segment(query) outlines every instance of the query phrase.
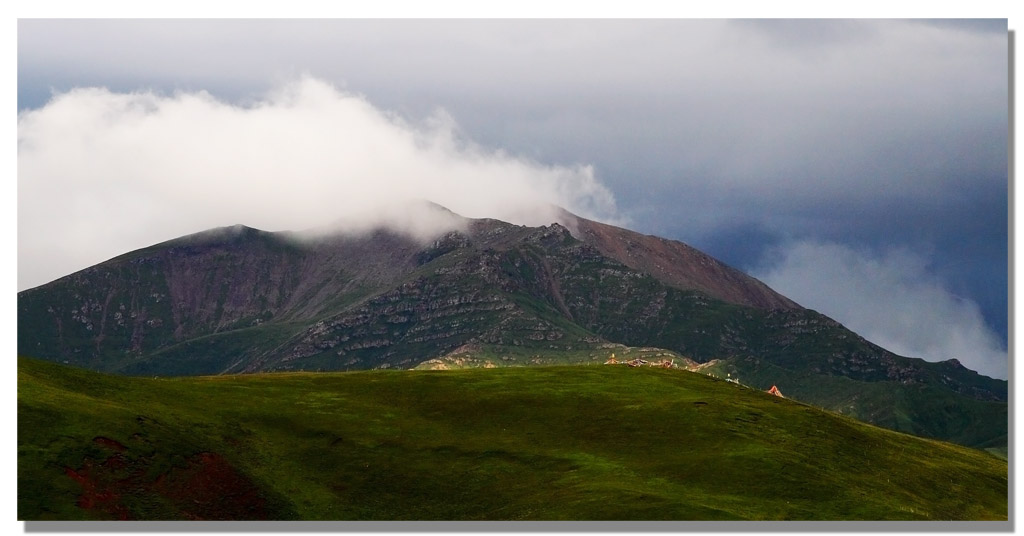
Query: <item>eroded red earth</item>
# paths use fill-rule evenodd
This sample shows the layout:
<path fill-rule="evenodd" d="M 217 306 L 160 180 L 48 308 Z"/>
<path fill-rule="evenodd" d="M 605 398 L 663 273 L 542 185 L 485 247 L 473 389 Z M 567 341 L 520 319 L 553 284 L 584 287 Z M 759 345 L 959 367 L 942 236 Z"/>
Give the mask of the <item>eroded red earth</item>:
<path fill-rule="evenodd" d="M 82 492 L 77 502 L 78 507 L 97 513 L 98 517 L 124 520 L 139 519 L 248 520 L 261 520 L 269 518 L 266 502 L 253 482 L 235 469 L 221 456 L 212 452 L 199 452 L 187 458 L 184 462 L 152 476 L 152 457 L 129 457 L 130 449 L 116 440 L 97 436 L 92 441 L 110 454 L 102 461 L 85 458 L 79 468 L 65 467 L 65 473 L 82 486 Z"/>

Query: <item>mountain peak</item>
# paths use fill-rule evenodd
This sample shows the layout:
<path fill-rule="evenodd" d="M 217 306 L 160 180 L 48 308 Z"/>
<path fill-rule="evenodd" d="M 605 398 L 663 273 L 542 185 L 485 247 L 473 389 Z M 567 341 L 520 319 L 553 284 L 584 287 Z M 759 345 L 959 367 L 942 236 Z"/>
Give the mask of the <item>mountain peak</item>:
<path fill-rule="evenodd" d="M 651 235 L 647 235 L 580 217 L 564 209 L 559 208 L 560 223 L 570 230 L 575 238 L 596 248 L 603 254 L 637 270 L 648 273 L 663 282 L 683 290 L 697 290 L 727 302 L 771 310 L 790 310 L 801 309 L 798 304 L 776 292 L 760 281 L 684 243 Z"/>

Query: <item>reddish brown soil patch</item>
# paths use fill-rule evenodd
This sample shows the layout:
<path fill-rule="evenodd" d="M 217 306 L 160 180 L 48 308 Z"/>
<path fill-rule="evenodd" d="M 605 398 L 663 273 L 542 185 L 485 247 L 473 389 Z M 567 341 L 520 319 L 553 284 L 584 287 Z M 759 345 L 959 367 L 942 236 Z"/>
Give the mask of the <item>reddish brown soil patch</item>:
<path fill-rule="evenodd" d="M 104 517 L 122 520 L 133 519 L 254 520 L 269 519 L 265 500 L 254 483 L 236 470 L 219 454 L 208 452 L 198 453 L 185 460 L 184 466 L 173 467 L 155 477 L 151 476 L 152 457 L 131 458 L 127 447 L 112 439 L 97 437 L 94 442 L 115 452 L 101 462 L 86 457 L 78 469 L 65 466 L 65 473 L 83 488 L 76 505 Z"/>
<path fill-rule="evenodd" d="M 208 452 L 203 452 L 190 457 L 185 468 L 173 468 L 167 473 L 160 476 L 154 486 L 155 491 L 181 506 L 181 513 L 186 517 L 192 519 L 219 520 L 246 520 L 267 519 L 266 503 L 253 483 L 234 469 L 224 458 L 217 454 Z"/>
<path fill-rule="evenodd" d="M 64 472 L 81 485 L 83 490 L 76 504 L 81 508 L 105 513 L 117 519 L 122 520 L 132 519 L 129 510 L 119 503 L 120 496 L 111 488 L 97 478 L 97 472 L 91 460 L 86 459 L 83 467 L 77 471 L 66 467 Z"/>
<path fill-rule="evenodd" d="M 115 440 L 106 437 L 98 436 L 93 439 L 94 443 L 96 443 L 102 446 L 116 451 L 121 452 L 125 451 L 127 447 Z"/>

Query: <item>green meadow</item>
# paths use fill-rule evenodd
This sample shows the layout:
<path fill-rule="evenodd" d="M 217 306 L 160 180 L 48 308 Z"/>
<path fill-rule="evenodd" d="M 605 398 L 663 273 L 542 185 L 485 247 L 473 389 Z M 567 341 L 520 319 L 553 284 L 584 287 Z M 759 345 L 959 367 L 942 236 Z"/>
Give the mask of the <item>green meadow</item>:
<path fill-rule="evenodd" d="M 109 519 L 453 520 L 1007 520 L 1007 461 L 983 451 L 898 433 L 718 379 L 681 370 L 594 365 L 484 369 L 292 373 L 197 377 L 147 378 L 108 375 L 20 357 L 18 369 L 18 515 L 21 520 Z"/>

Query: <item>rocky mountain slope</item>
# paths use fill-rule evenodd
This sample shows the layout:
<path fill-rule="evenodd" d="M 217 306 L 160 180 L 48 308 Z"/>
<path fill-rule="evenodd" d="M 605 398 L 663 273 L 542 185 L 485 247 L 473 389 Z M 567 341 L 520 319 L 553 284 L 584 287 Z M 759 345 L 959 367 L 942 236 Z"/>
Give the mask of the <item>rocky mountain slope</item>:
<path fill-rule="evenodd" d="M 865 340 L 823 315 L 803 308 L 750 277 L 686 245 L 563 214 L 561 222 L 533 229 L 488 219 L 465 220 L 463 230 L 450 232 L 427 244 L 382 229 L 365 235 L 269 233 L 241 226 L 203 232 L 136 251 L 19 294 L 19 353 L 97 370 L 144 375 L 207 374 L 286 370 L 343 370 L 413 367 L 454 354 L 482 353 L 474 362 L 489 366 L 522 365 L 550 361 L 552 356 L 576 356 L 569 360 L 604 362 L 616 344 L 666 349 L 763 390 L 774 384 L 790 396 L 899 430 L 985 447 L 1005 447 L 1007 383 L 970 372 L 955 362 L 931 363 L 895 355 Z"/>

